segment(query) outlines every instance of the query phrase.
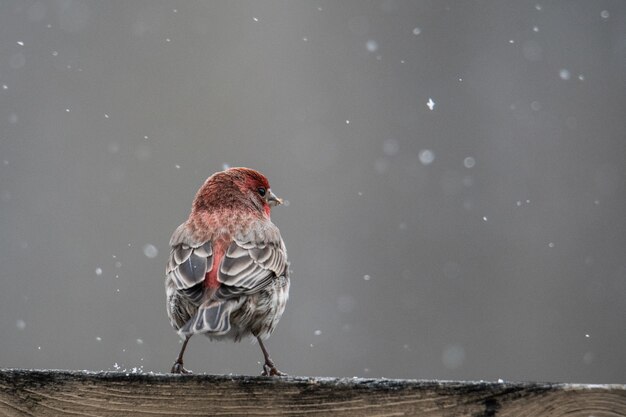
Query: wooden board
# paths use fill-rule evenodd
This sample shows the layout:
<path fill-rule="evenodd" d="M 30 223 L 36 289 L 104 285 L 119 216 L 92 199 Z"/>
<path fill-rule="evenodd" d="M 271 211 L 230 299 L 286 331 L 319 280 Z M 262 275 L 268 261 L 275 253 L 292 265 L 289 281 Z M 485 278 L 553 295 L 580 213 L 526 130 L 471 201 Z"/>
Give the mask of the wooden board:
<path fill-rule="evenodd" d="M 269 377 L 151 374 L 128 374 L 117 372 L 103 372 L 0 369 L 0 416 L 234 416 L 239 415 L 260 416 L 287 415 L 310 416 L 468 416 L 478 417 L 499 416 L 554 416 L 607 417 L 626 416 L 626 385 L 593 385 L 571 384 L 466 382 L 345 378 Z"/>

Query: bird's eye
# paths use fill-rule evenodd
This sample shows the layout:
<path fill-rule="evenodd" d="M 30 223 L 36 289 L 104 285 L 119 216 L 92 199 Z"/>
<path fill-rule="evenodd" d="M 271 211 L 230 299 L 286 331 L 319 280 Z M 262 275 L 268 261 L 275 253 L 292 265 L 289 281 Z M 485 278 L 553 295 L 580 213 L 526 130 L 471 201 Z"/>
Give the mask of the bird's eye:
<path fill-rule="evenodd" d="M 263 197 L 264 197 L 266 193 L 266 189 L 263 187 L 259 187 L 257 190 L 259 194 Z"/>

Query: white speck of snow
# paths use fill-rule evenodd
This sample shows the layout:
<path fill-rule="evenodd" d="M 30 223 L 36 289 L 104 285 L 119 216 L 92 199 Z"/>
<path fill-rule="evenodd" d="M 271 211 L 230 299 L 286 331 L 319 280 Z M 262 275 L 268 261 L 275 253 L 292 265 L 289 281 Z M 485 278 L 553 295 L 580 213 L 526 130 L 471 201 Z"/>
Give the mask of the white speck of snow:
<path fill-rule="evenodd" d="M 509 42 L 510 44 L 514 44 L 516 42 L 512 39 L 510 39 Z"/>
<path fill-rule="evenodd" d="M 589 334 L 585 334 L 586 339 L 587 338 L 590 338 L 590 335 Z"/>
<path fill-rule="evenodd" d="M 470 156 L 469 156 L 465 158 L 463 162 L 465 167 L 469 169 L 474 167 L 476 162 L 474 158 Z"/>
<path fill-rule="evenodd" d="M 376 41 L 372 40 L 368 40 L 366 43 L 366 47 L 369 52 L 374 52 L 378 50 L 378 44 Z"/>
<path fill-rule="evenodd" d="M 358 194 L 358 196 L 362 196 L 363 194 L 364 193 L 360 191 L 356 194 Z"/>
<path fill-rule="evenodd" d="M 57 55 L 58 57 L 58 52 L 56 51 L 52 51 L 52 55 L 56 57 Z"/>
<path fill-rule="evenodd" d="M 442 362 L 445 367 L 449 369 L 454 369 L 458 368 L 464 364 L 465 358 L 465 352 L 463 347 L 459 345 L 449 345 L 444 348 L 442 355 Z"/>
<path fill-rule="evenodd" d="M 420 161 L 423 165 L 427 165 L 431 164 L 434 160 L 435 159 L 435 155 L 433 151 L 426 149 L 419 151 L 418 157 Z"/>
<path fill-rule="evenodd" d="M 173 9 L 173 11 L 172 9 L 173 13 L 177 13 L 178 11 L 178 9 Z"/>
<path fill-rule="evenodd" d="M 144 245 L 143 250 L 145 256 L 151 259 L 155 258 L 158 254 L 158 249 L 152 244 L 148 244 Z"/>
<path fill-rule="evenodd" d="M 555 244 L 553 242 L 549 242 L 548 245 L 550 248 L 554 248 Z"/>
<path fill-rule="evenodd" d="M 500 383 L 504 383 L 504 380 L 502 379 L 498 379 L 497 382 Z"/>
<path fill-rule="evenodd" d="M 413 34 L 417 36 L 418 35 L 421 33 L 421 29 L 419 27 L 415 27 L 412 32 Z"/>
<path fill-rule="evenodd" d="M 386 140 L 385 140 L 383 144 L 383 151 L 386 155 L 391 156 L 395 155 L 398 153 L 399 149 L 399 144 L 397 140 L 391 138 Z"/>
<path fill-rule="evenodd" d="M 103 272 L 102 268 L 98 267 L 95 270 L 96 275 L 100 276 L 100 274 L 101 276 Z"/>
<path fill-rule="evenodd" d="M 532 101 L 534 102 L 531 102 L 530 106 L 533 111 L 540 111 L 542 107 L 540 102 L 536 101 Z"/>
<path fill-rule="evenodd" d="M 38 346 L 38 350 L 41 350 L 41 346 Z"/>
<path fill-rule="evenodd" d="M 222 167 L 224 171 L 225 170 L 226 170 L 230 168 L 230 165 L 227 163 L 223 163 Z"/>
<path fill-rule="evenodd" d="M 97 336 L 96 339 L 98 341 L 102 341 L 102 338 L 99 336 Z"/>
<path fill-rule="evenodd" d="M 69 110 L 71 109 L 67 108 L 64 110 L 69 113 L 71 111 Z"/>
<path fill-rule="evenodd" d="M 26 325 L 25 321 L 21 319 L 18 319 L 16 322 L 16 327 L 20 330 L 24 330 L 26 326 Z"/>
<path fill-rule="evenodd" d="M 538 26 L 534 26 L 533 29 L 534 32 L 539 32 L 539 30 Z"/>
<path fill-rule="evenodd" d="M 608 10 L 602 10 L 600 14 L 600 16 L 604 19 L 608 19 L 610 16 L 610 12 L 609 14 Z"/>
<path fill-rule="evenodd" d="M 596 200 L 593 201 L 594 205 L 599 205 L 600 203 L 600 201 L 596 199 Z M 9 161 L 4 161 L 7 162 Z"/>
<path fill-rule="evenodd" d="M 314 333 L 314 335 L 318 336 L 322 334 L 322 331 L 320 330 L 315 330 Z"/>
<path fill-rule="evenodd" d="M 369 368 L 365 368 L 363 369 L 364 373 L 369 373 L 370 371 L 370 369 Z"/>
<path fill-rule="evenodd" d="M 3 84 L 2 87 L 5 91 L 6 90 L 8 89 L 8 85 L 7 84 Z"/>
<path fill-rule="evenodd" d="M 146 135 L 144 135 L 144 139 L 147 140 L 148 138 L 148 136 Z"/>
<path fill-rule="evenodd" d="M 433 99 L 429 97 L 427 104 L 428 107 L 431 111 L 435 109 L 434 108 L 436 104 L 433 100 Z"/>
<path fill-rule="evenodd" d="M 118 289 L 117 287 L 116 292 L 119 293 L 120 291 L 119 287 Z"/>
<path fill-rule="evenodd" d="M 401 60 L 400 63 L 403 64 L 405 63 L 405 60 Z"/>
<path fill-rule="evenodd" d="M 371 276 L 369 275 L 364 275 L 363 278 L 366 282 L 367 281 L 371 280 Z"/>
<path fill-rule="evenodd" d="M 322 7 L 318 7 L 317 10 L 319 11 L 323 11 L 323 8 Z"/>
<path fill-rule="evenodd" d="M 518 200 L 516 203 L 516 204 L 519 208 L 522 204 L 522 201 Z"/>
<path fill-rule="evenodd" d="M 526 204 L 530 204 L 531 201 L 529 200 L 531 199 L 527 199 L 526 202 Z"/>
<path fill-rule="evenodd" d="M 345 122 L 346 124 L 350 124 L 350 120 L 346 120 Z"/>
<path fill-rule="evenodd" d="M 109 117 L 109 115 L 108 114 L 104 114 L 104 116 L 107 120 Z"/>
<path fill-rule="evenodd" d="M 537 5 L 536 3 L 535 8 L 537 11 L 541 11 L 542 9 L 542 5 L 538 4 Z"/>
<path fill-rule="evenodd" d="M 257 22 L 260 20 L 256 17 L 253 17 L 253 21 Z"/>
<path fill-rule="evenodd" d="M 305 43 L 306 41 L 307 43 L 308 39 L 307 37 L 303 37 L 302 39 Z"/>
<path fill-rule="evenodd" d="M 565 69 L 561 69 L 559 72 L 559 77 L 563 80 L 568 80 L 571 78 L 571 74 L 569 70 Z"/>
<path fill-rule="evenodd" d="M 182 167 L 178 164 L 176 164 L 175 167 L 176 169 L 180 169 Z"/>
<path fill-rule="evenodd" d="M 136 341 L 136 342 L 138 345 L 142 345 L 144 342 L 141 338 L 137 338 Z"/>
<path fill-rule="evenodd" d="M 24 46 L 24 42 L 22 41 L 17 41 L 17 44 L 20 46 Z"/>
<path fill-rule="evenodd" d="M 166 38 L 165 41 L 169 43 L 170 41 L 171 43 L 171 39 L 170 38 Z"/>
<path fill-rule="evenodd" d="M 580 81 L 584 81 L 585 80 L 585 76 L 583 74 L 579 74 L 578 77 L 578 78 Z"/>
<path fill-rule="evenodd" d="M 487 222 L 488 221 L 488 217 L 487 216 L 483 216 L 482 220 L 483 218 L 483 221 Z"/>

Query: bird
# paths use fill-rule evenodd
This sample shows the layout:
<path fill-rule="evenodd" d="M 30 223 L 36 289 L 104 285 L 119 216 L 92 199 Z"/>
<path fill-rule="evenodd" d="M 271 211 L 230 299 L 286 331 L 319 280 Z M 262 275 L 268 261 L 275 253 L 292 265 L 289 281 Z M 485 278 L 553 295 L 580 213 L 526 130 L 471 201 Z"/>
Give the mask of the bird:
<path fill-rule="evenodd" d="M 263 342 L 275 329 L 284 311 L 289 295 L 290 279 L 286 248 L 278 227 L 271 221 L 270 212 L 273 207 L 283 204 L 283 200 L 274 194 L 266 177 L 256 170 L 243 167 L 234 167 L 212 174 L 196 193 L 188 219 L 176 228 L 169 241 L 170 253 L 166 268 L 165 284 L 167 313 L 171 324 L 183 340 L 181 350 L 171 369 L 171 373 L 186 374 L 191 372 L 184 368 L 183 357 L 190 338 L 197 333 L 213 340 L 231 340 L 237 342 L 246 337 L 256 338 L 264 357 L 262 376 L 286 375 L 277 368 Z"/>

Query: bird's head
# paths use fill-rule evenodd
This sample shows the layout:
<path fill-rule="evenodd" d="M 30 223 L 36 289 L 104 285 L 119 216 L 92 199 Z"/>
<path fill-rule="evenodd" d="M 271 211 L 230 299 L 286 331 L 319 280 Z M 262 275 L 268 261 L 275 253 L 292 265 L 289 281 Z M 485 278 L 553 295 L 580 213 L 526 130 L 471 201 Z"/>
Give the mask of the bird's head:
<path fill-rule="evenodd" d="M 194 205 L 195 210 L 233 209 L 238 210 L 244 209 L 257 211 L 269 217 L 271 207 L 283 204 L 283 200 L 275 195 L 270 188 L 269 182 L 263 174 L 253 169 L 241 167 L 236 167 L 212 174 L 198 192 Z"/>

